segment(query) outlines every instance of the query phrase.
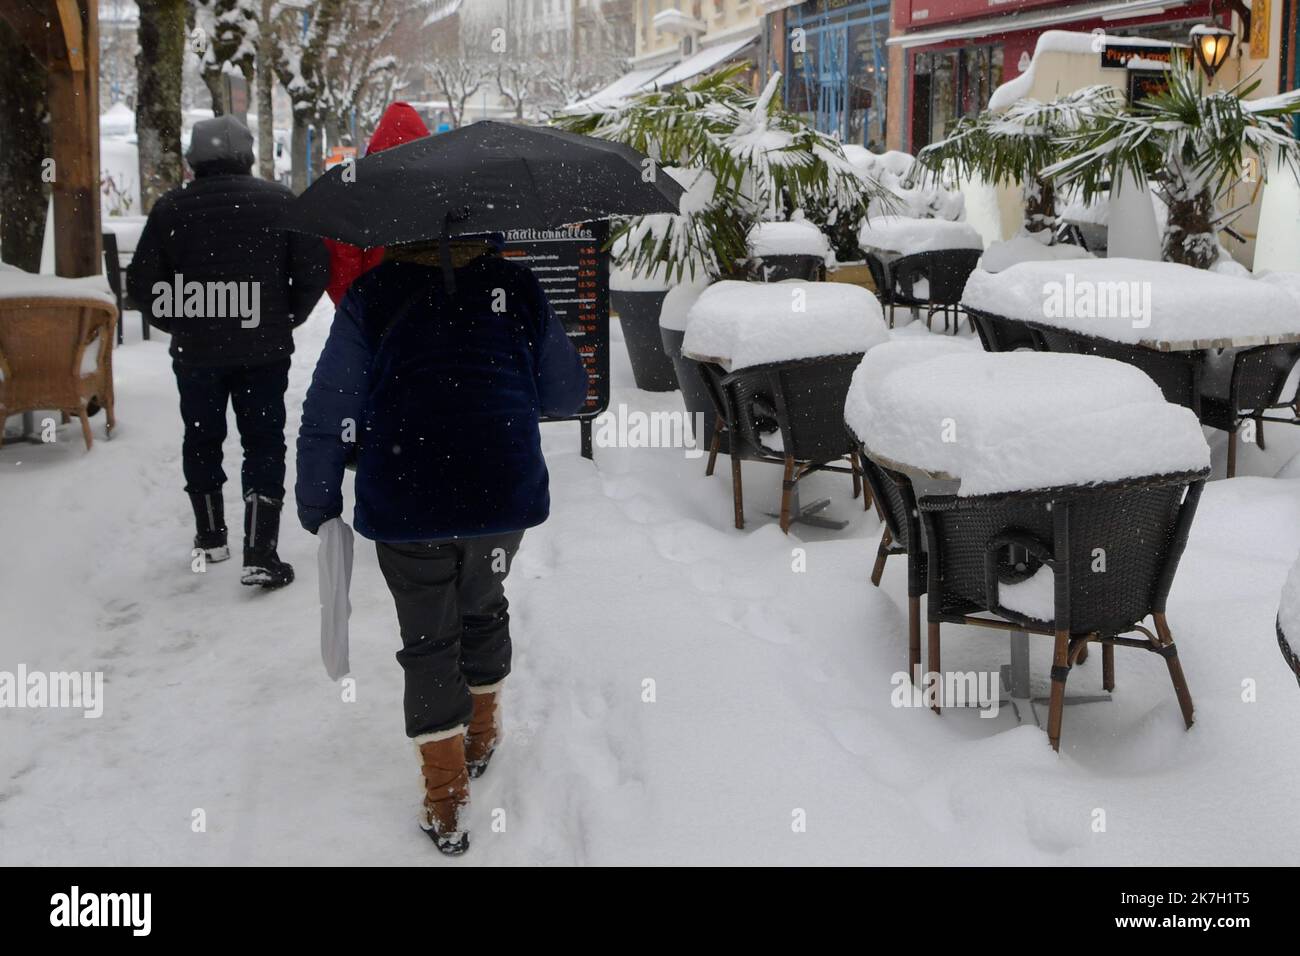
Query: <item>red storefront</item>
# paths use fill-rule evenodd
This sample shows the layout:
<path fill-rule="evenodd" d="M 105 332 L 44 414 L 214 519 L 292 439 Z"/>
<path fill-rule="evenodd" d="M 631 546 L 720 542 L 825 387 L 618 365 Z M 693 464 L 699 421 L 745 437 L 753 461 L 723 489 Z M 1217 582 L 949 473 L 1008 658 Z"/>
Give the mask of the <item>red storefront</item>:
<path fill-rule="evenodd" d="M 893 1 L 890 45 L 890 147 L 913 152 L 940 137 L 957 118 L 984 109 L 994 88 L 1024 72 L 1039 36 L 1047 30 L 1067 30 L 1087 33 L 1099 28 L 1110 34 L 1186 42 L 1192 26 L 1209 20 L 1215 0 L 1126 0 L 897 0 Z M 892 78 L 902 76 L 905 82 L 895 83 Z"/>

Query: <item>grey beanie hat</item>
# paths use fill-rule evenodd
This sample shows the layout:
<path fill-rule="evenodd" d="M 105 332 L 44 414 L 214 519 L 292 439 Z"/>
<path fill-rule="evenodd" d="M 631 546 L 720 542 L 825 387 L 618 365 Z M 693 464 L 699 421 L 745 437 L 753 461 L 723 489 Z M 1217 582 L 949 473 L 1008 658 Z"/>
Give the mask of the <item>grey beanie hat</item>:
<path fill-rule="evenodd" d="M 233 116 L 227 115 L 198 122 L 193 128 L 189 147 L 185 156 L 191 168 L 213 161 L 228 161 L 250 168 L 255 160 L 253 148 L 253 137 L 248 127 Z"/>

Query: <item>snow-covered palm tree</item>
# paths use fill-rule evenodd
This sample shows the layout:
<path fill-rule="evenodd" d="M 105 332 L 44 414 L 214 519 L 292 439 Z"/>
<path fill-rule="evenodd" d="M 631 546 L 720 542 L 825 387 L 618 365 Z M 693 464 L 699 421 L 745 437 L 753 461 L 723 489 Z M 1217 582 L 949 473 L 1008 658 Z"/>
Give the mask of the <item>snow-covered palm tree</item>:
<path fill-rule="evenodd" d="M 1167 91 L 1155 95 L 1131 108 L 1107 110 L 1093 114 L 1083 126 L 1062 138 L 1065 156 L 1042 173 L 1055 178 L 1058 186 L 1078 185 L 1085 200 L 1107 193 L 1111 182 L 1129 178 L 1141 185 L 1151 183 L 1170 210 L 1162 250 L 1163 259 L 1207 270 L 1219 257 L 1217 233 L 1237 211 L 1219 214 L 1216 202 L 1241 179 L 1248 156 L 1255 154 L 1265 177 L 1271 164 L 1280 163 L 1300 179 L 1300 148 L 1287 119 L 1300 111 L 1300 90 L 1257 100 L 1247 100 L 1260 84 L 1248 78 L 1229 89 L 1206 92 L 1204 79 L 1184 54 L 1173 57 Z"/>
<path fill-rule="evenodd" d="M 608 109 L 560 117 L 555 122 L 569 130 L 628 144 L 666 165 L 705 173 L 687 177 L 697 186 L 689 191 L 682 214 L 641 217 L 618 225 L 613 236 L 623 267 L 642 275 L 662 271 L 671 281 L 703 272 L 713 277 L 735 274 L 746 256 L 748 230 L 760 221 L 786 219 L 797 210 L 814 207 L 861 220 L 872 198 L 893 198 L 881 185 L 861 177 L 848 161 L 839 142 L 779 107 L 779 73 L 757 95 L 733 81 L 743 67 L 730 67 L 690 85 L 641 93 Z"/>
<path fill-rule="evenodd" d="M 949 136 L 922 149 L 917 158 L 919 167 L 933 178 L 950 173 L 964 179 L 980 179 L 996 185 L 1021 185 L 1025 210 L 1023 232 L 1052 240 L 1057 226 L 1056 193 L 1052 180 L 1042 171 L 1063 158 L 1064 138 L 1084 125 L 1094 114 L 1117 111 L 1123 104 L 1121 93 L 1109 85 L 1094 85 L 1045 103 L 1028 98 L 1017 101 L 1004 111 L 987 110 L 959 121 Z"/>

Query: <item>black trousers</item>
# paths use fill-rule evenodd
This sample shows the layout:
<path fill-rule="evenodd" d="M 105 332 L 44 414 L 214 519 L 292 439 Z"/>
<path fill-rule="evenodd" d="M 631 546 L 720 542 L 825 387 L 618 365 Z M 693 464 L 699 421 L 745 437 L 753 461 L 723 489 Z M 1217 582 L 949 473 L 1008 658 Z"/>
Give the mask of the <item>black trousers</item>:
<path fill-rule="evenodd" d="M 468 722 L 472 712 L 471 686 L 491 685 L 510 673 L 511 652 L 508 607 L 503 585 L 522 538 L 523 531 L 505 534 L 411 543 L 377 543 L 378 561 L 396 605 L 403 647 L 396 656 L 403 669 L 405 681 L 404 705 L 407 736 L 411 737 L 448 730 Z"/>
<path fill-rule="evenodd" d="M 233 405 L 244 454 L 241 477 L 244 496 L 254 493 L 279 500 L 284 498 L 285 460 L 286 448 L 284 434 L 286 419 L 284 395 L 288 385 L 289 358 L 262 365 L 207 368 L 173 364 L 180 397 L 180 410 L 184 421 L 183 468 L 187 492 L 201 494 L 219 490 L 225 482 L 222 446 L 227 434 L 227 405 Z"/>

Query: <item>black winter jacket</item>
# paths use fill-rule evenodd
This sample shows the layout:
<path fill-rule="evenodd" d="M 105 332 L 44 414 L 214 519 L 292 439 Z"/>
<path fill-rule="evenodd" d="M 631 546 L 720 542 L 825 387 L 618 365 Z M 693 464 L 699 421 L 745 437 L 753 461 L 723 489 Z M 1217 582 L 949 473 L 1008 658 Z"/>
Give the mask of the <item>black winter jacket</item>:
<path fill-rule="evenodd" d="M 215 170 L 199 170 L 194 182 L 168 192 L 157 201 L 148 218 L 128 272 L 128 295 L 154 326 L 171 334 L 171 355 L 180 364 L 191 366 L 251 366 L 283 359 L 293 352 L 292 329 L 306 319 L 328 282 L 328 253 L 319 239 L 274 228 L 293 196 L 289 188 L 242 173 L 227 172 L 218 165 Z M 255 317 L 251 306 L 254 298 L 252 282 L 257 284 Z M 235 300 L 236 287 L 223 284 L 237 283 L 243 299 Z M 238 301 L 249 307 L 239 310 L 231 306 Z M 183 301 L 175 301 L 179 282 Z M 191 299 L 188 309 L 184 300 L 187 289 Z M 204 290 L 201 304 L 194 292 Z"/>

